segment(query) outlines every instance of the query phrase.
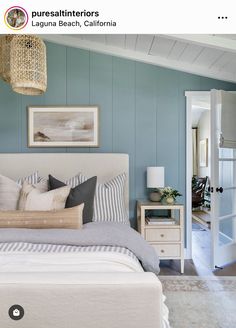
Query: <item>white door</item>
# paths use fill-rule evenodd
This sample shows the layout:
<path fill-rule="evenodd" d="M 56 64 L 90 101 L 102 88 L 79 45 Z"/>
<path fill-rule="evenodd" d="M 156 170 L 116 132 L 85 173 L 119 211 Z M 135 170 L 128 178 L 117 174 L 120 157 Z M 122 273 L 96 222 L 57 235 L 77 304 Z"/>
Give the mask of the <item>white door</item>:
<path fill-rule="evenodd" d="M 211 199 L 212 245 L 212 268 L 221 267 L 230 263 L 236 261 L 236 94 L 228 92 L 216 90 L 211 90 L 211 149 L 210 153 L 211 179 Z"/>

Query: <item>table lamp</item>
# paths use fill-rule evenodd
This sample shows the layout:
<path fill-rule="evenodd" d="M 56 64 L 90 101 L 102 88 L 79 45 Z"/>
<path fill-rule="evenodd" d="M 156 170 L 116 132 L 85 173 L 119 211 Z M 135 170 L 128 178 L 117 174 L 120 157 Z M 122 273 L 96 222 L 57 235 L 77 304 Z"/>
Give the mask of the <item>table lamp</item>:
<path fill-rule="evenodd" d="M 149 199 L 152 201 L 156 202 L 160 202 L 161 199 L 160 188 L 164 188 L 164 167 L 147 167 L 147 188 L 152 189 L 152 190 L 149 194 Z"/>

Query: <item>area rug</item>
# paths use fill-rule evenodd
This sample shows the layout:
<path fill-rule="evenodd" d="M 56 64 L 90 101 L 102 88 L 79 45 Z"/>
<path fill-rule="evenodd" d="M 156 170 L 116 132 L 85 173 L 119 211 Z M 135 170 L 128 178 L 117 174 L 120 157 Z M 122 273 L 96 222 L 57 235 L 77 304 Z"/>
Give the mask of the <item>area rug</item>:
<path fill-rule="evenodd" d="M 168 307 L 170 312 L 169 316 L 171 328 L 236 328 L 236 277 L 204 277 L 182 276 L 159 276 L 163 286 L 163 292 L 167 299 L 165 303 Z"/>

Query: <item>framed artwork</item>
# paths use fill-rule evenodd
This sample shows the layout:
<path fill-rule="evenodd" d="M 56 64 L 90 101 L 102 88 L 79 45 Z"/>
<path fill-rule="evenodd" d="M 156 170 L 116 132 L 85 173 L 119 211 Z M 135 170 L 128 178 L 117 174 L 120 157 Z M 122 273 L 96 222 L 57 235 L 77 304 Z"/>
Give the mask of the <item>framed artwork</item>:
<path fill-rule="evenodd" d="M 199 166 L 202 167 L 207 167 L 208 165 L 208 139 L 206 139 L 208 138 L 204 139 L 200 141 L 199 152 Z"/>
<path fill-rule="evenodd" d="M 99 125 L 99 111 L 97 106 L 30 106 L 28 109 L 28 146 L 31 147 L 98 147 L 99 145 L 98 137 Z"/>

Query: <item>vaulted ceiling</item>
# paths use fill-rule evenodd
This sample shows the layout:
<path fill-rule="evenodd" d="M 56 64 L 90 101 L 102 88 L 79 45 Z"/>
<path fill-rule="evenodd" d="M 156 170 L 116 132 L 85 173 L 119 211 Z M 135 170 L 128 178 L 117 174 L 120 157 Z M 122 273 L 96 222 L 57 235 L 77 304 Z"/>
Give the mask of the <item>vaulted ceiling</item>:
<path fill-rule="evenodd" d="M 196 34 L 192 35 L 188 34 L 184 35 L 179 34 L 175 35 L 131 35 L 127 34 L 119 35 L 115 34 L 103 35 L 104 34 L 88 35 L 75 34 L 71 35 L 41 35 L 44 39 L 52 42 L 113 55 L 123 57 L 156 65 L 218 79 L 227 81 L 236 82 L 236 35 L 229 34 L 227 35 L 222 34 L 212 35 L 203 34 L 199 35 Z"/>

